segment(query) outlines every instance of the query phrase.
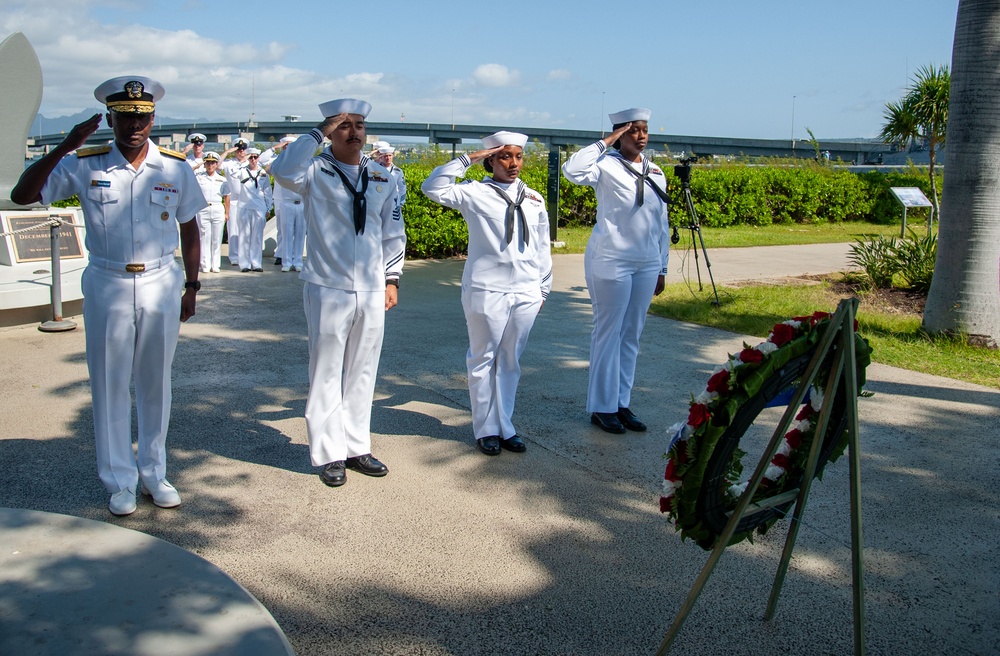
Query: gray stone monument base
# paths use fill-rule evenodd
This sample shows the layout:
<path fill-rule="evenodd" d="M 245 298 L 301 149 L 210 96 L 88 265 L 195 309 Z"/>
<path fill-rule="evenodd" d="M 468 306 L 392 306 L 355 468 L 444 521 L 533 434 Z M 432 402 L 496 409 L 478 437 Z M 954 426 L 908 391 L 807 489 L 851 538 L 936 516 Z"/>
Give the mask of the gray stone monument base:
<path fill-rule="evenodd" d="M 0 654 L 62 655 L 66 654 L 155 656 L 226 655 L 287 656 L 295 654 L 273 617 L 249 592 L 208 561 L 168 542 L 108 523 L 40 511 L 0 508 L 0 588 L 3 600 L 0 606 Z"/>

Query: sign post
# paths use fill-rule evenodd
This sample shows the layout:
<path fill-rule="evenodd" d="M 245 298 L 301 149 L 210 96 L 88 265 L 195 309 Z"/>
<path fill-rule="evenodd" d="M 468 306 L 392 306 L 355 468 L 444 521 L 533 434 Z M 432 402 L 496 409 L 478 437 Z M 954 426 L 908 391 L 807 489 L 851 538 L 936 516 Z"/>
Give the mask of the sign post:
<path fill-rule="evenodd" d="M 929 234 L 932 227 L 934 210 L 933 205 L 926 197 L 920 188 L 916 187 L 891 187 L 890 190 L 903 206 L 903 219 L 901 229 L 901 237 L 905 237 L 907 209 L 911 207 L 926 207 L 930 208 L 927 228 Z"/>

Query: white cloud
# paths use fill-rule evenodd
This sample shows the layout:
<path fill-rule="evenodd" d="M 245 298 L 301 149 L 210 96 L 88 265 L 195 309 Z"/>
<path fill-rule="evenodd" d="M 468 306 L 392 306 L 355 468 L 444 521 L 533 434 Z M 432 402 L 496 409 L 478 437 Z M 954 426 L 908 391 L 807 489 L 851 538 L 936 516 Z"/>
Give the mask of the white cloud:
<path fill-rule="evenodd" d="M 489 87 L 506 87 L 511 86 L 517 83 L 520 77 L 519 71 L 509 69 L 505 66 L 498 64 L 482 64 L 476 68 L 473 74 L 473 78 L 478 85 Z"/>
<path fill-rule="evenodd" d="M 568 80 L 573 77 L 571 71 L 564 69 L 553 69 L 548 72 L 547 77 L 548 81 L 557 81 Z"/>

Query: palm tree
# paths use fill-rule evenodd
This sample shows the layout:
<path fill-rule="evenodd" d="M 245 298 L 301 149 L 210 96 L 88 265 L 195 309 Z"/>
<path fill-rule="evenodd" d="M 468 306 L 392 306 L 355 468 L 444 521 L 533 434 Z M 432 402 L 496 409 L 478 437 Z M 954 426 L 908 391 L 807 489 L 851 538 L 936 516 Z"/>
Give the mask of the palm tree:
<path fill-rule="evenodd" d="M 944 212 L 941 218 L 937 259 L 923 319 L 924 328 L 930 332 L 963 333 L 973 338 L 972 342 L 990 345 L 1000 341 L 1000 164 L 1000 56 L 1000 4 L 995 0 L 959 0 L 952 59 L 953 83 L 948 130 L 948 147 L 945 153 Z"/>
<path fill-rule="evenodd" d="M 940 218 L 939 200 L 935 177 L 936 151 L 945 144 L 948 117 L 950 78 L 948 67 L 944 66 L 937 67 L 927 66 L 918 70 L 903 100 L 887 103 L 883 116 L 886 122 L 879 136 L 886 143 L 906 147 L 918 138 L 927 142 L 930 162 L 928 171 L 932 196 L 931 201 L 936 215 Z"/>

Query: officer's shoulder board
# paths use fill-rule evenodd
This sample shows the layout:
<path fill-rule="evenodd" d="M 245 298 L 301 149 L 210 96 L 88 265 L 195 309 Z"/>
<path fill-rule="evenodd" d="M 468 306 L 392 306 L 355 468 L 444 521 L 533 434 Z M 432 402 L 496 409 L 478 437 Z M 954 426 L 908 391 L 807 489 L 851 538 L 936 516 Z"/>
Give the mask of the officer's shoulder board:
<path fill-rule="evenodd" d="M 158 147 L 160 153 L 166 156 L 181 160 L 186 162 L 187 156 L 180 152 L 162 147 Z"/>
<path fill-rule="evenodd" d="M 97 155 L 108 154 L 111 150 L 111 144 L 98 146 L 77 149 L 76 154 L 78 158 L 83 158 Z"/>

